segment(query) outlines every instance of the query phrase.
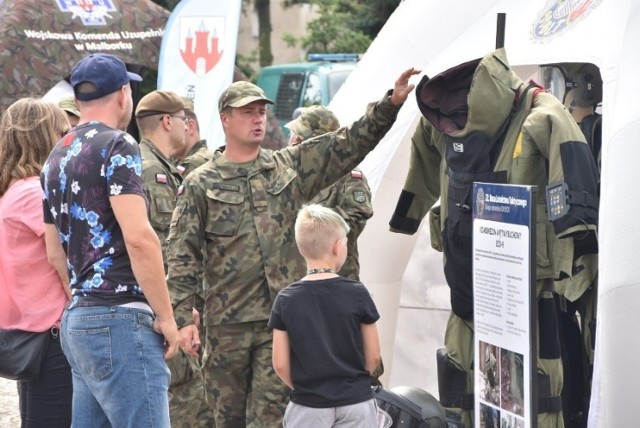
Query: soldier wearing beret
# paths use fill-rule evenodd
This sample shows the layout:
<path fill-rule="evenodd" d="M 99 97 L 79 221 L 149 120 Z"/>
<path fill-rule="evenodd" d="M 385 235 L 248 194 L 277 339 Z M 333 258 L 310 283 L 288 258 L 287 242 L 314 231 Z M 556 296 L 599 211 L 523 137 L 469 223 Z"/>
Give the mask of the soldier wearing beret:
<path fill-rule="evenodd" d="M 140 144 L 142 164 L 144 189 L 149 202 L 149 215 L 152 226 L 159 238 L 165 256 L 166 241 L 172 214 L 176 204 L 177 192 L 181 182 L 181 175 L 170 160 L 172 157 L 183 153 L 185 145 L 186 122 L 185 107 L 183 100 L 174 92 L 157 90 L 148 94 L 141 99 L 135 111 L 136 122 L 142 137 Z"/>
<path fill-rule="evenodd" d="M 184 101 L 177 94 L 167 91 L 156 90 L 148 94 L 140 100 L 135 112 L 136 121 L 142 137 L 140 144 L 142 167 L 143 188 L 148 200 L 149 218 L 152 226 L 160 241 L 166 268 L 166 241 L 172 214 L 176 204 L 178 189 L 181 183 L 181 175 L 170 159 L 183 153 L 185 146 L 186 118 Z M 186 420 L 190 422 L 195 416 L 196 403 L 201 395 L 201 385 L 197 384 L 198 378 L 192 375 L 196 362 L 189 362 L 190 357 L 179 351 L 175 358 L 168 362 L 171 373 L 171 381 L 169 389 L 169 402 L 171 421 L 177 422 Z M 193 408 L 187 404 L 193 402 Z"/>
<path fill-rule="evenodd" d="M 181 348 L 196 356 L 200 341 L 197 327 L 191 323 L 193 306 L 202 312 L 205 331 L 203 358 L 206 393 L 212 408 L 217 428 L 272 427 L 281 426 L 289 389 L 277 377 L 272 366 L 272 337 L 267 325 L 273 301 L 282 288 L 305 275 L 305 264 L 296 247 L 293 230 L 296 216 L 302 205 L 350 171 L 373 149 L 391 127 L 401 106 L 413 88 L 408 79 L 419 71 L 408 69 L 398 78 L 393 91 L 389 91 L 380 101 L 371 105 L 364 116 L 353 124 L 301 144 L 273 151 L 259 147 L 265 135 L 267 104 L 273 103 L 260 88 L 246 81 L 239 81 L 230 85 L 219 98 L 220 117 L 226 137 L 226 145 L 215 151 L 212 160 L 187 176 L 172 221 L 167 250 L 168 275 L 177 322 L 181 329 Z M 198 282 L 199 273 L 204 275 L 202 285 Z"/>

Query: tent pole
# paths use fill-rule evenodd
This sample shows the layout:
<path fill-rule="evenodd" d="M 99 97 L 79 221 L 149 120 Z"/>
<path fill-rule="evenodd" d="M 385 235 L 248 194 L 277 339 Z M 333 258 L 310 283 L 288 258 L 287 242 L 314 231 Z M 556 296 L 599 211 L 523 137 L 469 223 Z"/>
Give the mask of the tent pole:
<path fill-rule="evenodd" d="M 505 35 L 506 13 L 497 13 L 497 21 L 496 44 L 496 49 L 504 48 Z"/>

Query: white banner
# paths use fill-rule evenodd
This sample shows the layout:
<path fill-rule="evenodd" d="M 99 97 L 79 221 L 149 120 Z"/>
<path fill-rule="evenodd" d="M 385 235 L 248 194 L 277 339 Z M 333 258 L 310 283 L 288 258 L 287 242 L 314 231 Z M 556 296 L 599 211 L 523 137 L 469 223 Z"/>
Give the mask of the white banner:
<path fill-rule="evenodd" d="M 193 99 L 195 111 L 198 117 L 202 138 L 206 138 L 209 148 L 215 148 L 224 144 L 224 135 L 218 114 L 217 101 L 222 92 L 232 81 L 235 61 L 238 29 L 241 7 L 241 0 L 214 1 L 210 0 L 182 0 L 173 11 L 166 25 L 162 42 L 158 70 L 158 89 L 173 91 L 179 95 Z"/>

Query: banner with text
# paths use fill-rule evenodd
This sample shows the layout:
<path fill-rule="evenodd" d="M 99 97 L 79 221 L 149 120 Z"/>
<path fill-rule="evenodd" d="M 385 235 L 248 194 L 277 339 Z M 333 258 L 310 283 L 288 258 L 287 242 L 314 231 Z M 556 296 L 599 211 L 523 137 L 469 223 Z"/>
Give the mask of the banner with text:
<path fill-rule="evenodd" d="M 0 2 L 0 51 L 2 55 L 2 72 L 0 76 L 0 110 L 20 98 L 29 95 L 41 96 L 54 86 L 68 77 L 74 65 L 83 57 L 94 52 L 110 53 L 119 57 L 130 66 L 136 66 L 135 71 L 139 71 L 138 67 L 147 67 L 153 69 L 157 67 L 162 36 L 169 14 L 167 10 L 149 0 L 115 0 L 93 1 L 61 0 L 6 0 Z"/>
<path fill-rule="evenodd" d="M 158 89 L 173 91 L 179 95 L 193 100 L 196 114 L 200 125 L 201 137 L 207 140 L 208 147 L 213 148 L 224 145 L 224 135 L 218 114 L 217 101 L 222 92 L 232 81 L 235 62 L 237 39 L 241 6 L 241 0 L 214 1 L 208 0 L 182 0 L 176 7 L 166 25 L 161 47 L 158 74 Z"/>
<path fill-rule="evenodd" d="M 537 188 L 533 186 L 521 186 L 474 183 L 473 198 L 473 277 L 474 299 L 474 359 L 477 363 L 474 374 L 475 396 L 475 416 L 476 426 L 505 426 L 527 428 L 532 427 L 533 418 L 537 416 L 533 400 L 535 388 L 536 353 L 534 313 L 535 307 L 535 205 Z"/>

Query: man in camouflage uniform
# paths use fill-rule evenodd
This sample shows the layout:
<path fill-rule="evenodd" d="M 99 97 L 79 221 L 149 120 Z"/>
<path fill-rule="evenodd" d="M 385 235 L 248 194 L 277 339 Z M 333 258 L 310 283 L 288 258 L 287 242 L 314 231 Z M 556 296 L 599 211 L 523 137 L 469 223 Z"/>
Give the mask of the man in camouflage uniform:
<path fill-rule="evenodd" d="M 185 153 L 181 158 L 177 160 L 177 170 L 184 178 L 192 171 L 212 158 L 212 152 L 208 148 L 207 143 L 205 139 L 201 139 L 199 121 L 195 113 L 193 99 L 182 97 L 185 104 L 185 114 L 187 118 L 187 129 L 185 139 Z"/>
<path fill-rule="evenodd" d="M 173 156 L 184 153 L 186 125 L 187 118 L 184 111 L 184 103 L 180 97 L 173 92 L 156 90 L 148 94 L 140 100 L 135 113 L 136 122 L 142 137 L 140 145 L 142 161 L 144 189 L 149 202 L 149 215 L 152 226 L 160 240 L 164 257 L 166 248 L 166 241 L 172 214 L 176 204 L 177 192 L 181 182 L 181 176 L 175 166 L 170 160 Z"/>
<path fill-rule="evenodd" d="M 359 281 L 359 265 L 357 241 L 359 236 L 364 228 L 367 220 L 373 215 L 371 200 L 371 192 L 364 174 L 359 170 L 354 170 L 340 178 L 337 182 L 323 190 L 310 202 L 322 205 L 336 210 L 351 228 L 348 237 L 348 254 L 344 264 L 339 273 L 340 275 Z M 326 107 L 316 105 L 305 108 L 299 116 L 285 125 L 291 132 L 289 144 L 294 145 L 323 134 L 335 131 L 339 128 L 338 118 Z"/>
<path fill-rule="evenodd" d="M 393 232 L 416 233 L 421 220 L 440 197 L 440 211 L 431 210 L 435 226 L 431 231 L 432 246 L 444 252 L 444 271 L 451 293 L 452 310 L 445 334 L 445 347 L 437 354 L 440 401 L 448 410 L 448 418 L 459 418 L 459 426 L 473 427 L 473 314 L 471 189 L 474 181 L 528 185 L 537 185 L 537 261 L 538 347 L 537 363 L 538 383 L 538 427 L 563 427 L 561 391 L 563 387 L 563 375 L 555 301 L 559 293 L 571 292 L 557 289 L 554 280 L 573 277 L 572 261 L 579 255 L 597 253 L 596 231 L 598 211 L 596 166 L 584 137 L 564 106 L 553 96 L 532 85 L 528 86 L 511 70 L 503 48 L 481 58 L 458 65 L 430 79 L 424 77 L 417 89 L 418 105 L 423 115 L 413 136 L 410 169 L 390 225 Z M 565 215 L 550 221 L 547 214 L 545 185 L 565 182 L 570 209 Z"/>
<path fill-rule="evenodd" d="M 160 241 L 166 271 L 166 240 L 173 211 L 175 207 L 178 189 L 181 183 L 181 176 L 170 159 L 178 154 L 184 153 L 186 123 L 185 106 L 183 100 L 173 92 L 163 91 L 153 91 L 141 99 L 136 109 L 135 116 L 142 138 L 140 145 L 142 164 L 143 187 L 149 203 L 149 220 Z M 195 422 L 203 395 L 202 381 L 197 370 L 198 362 L 180 351 L 173 359 L 167 362 L 171 372 L 171 381 L 169 389 L 169 408 L 172 425 L 176 427 L 198 426 Z"/>
<path fill-rule="evenodd" d="M 273 300 L 281 288 L 305 275 L 304 261 L 297 251 L 293 229 L 296 215 L 302 205 L 355 167 L 391 128 L 399 109 L 413 87 L 407 81 L 418 72 L 410 68 L 399 77 L 392 92 L 369 108 L 366 115 L 350 126 L 305 142 L 276 151 L 261 149 L 260 145 L 265 133 L 267 104 L 272 103 L 257 86 L 245 81 L 234 82 L 219 98 L 219 109 L 227 144 L 216 151 L 212 160 L 186 177 L 172 222 L 168 248 L 168 276 L 178 324 L 181 328 L 181 345 L 187 352 L 196 353 L 200 343 L 197 328 L 190 323 L 193 306 L 202 313 L 206 331 L 204 372 L 207 394 L 214 413 L 216 428 L 275 427 L 282 423 L 288 389 L 276 376 L 271 363 L 272 340 L 267 324 Z M 198 282 L 198 274 L 204 271 L 203 287 Z"/>

